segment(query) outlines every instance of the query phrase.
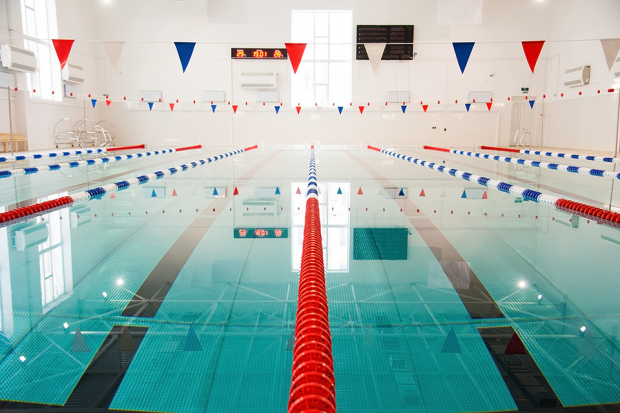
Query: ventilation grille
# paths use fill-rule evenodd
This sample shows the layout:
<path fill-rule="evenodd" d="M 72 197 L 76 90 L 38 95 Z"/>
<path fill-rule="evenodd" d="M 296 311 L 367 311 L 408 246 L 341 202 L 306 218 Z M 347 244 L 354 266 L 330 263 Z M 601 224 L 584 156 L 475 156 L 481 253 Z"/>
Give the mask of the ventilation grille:
<path fill-rule="evenodd" d="M 363 43 L 387 43 L 381 60 L 413 60 L 413 49 L 414 25 L 357 25 L 357 41 L 356 60 L 369 60 Z"/>
<path fill-rule="evenodd" d="M 280 197 L 279 189 L 276 187 L 259 187 L 258 190 L 258 198 L 263 199 L 276 199 Z M 275 192 L 277 191 L 278 193 Z"/>
<path fill-rule="evenodd" d="M 469 95 L 469 101 L 470 103 L 474 101 L 478 103 L 487 103 L 491 102 L 491 92 L 489 91 L 470 91 L 468 97 Z"/>
<path fill-rule="evenodd" d="M 158 102 L 163 99 L 162 98 L 162 91 L 154 90 L 141 90 L 140 92 L 140 96 L 143 101 L 148 102 Z"/>
<path fill-rule="evenodd" d="M 276 73 L 266 73 L 246 72 L 242 72 L 239 77 L 240 81 L 240 85 L 242 88 L 255 89 L 275 89 L 277 80 L 276 79 Z"/>
<path fill-rule="evenodd" d="M 385 198 L 390 199 L 388 198 L 395 199 L 402 199 L 406 198 L 406 192 L 404 188 L 384 188 L 384 194 Z"/>
<path fill-rule="evenodd" d="M 408 91 L 391 91 L 387 92 L 387 102 L 390 103 L 395 103 L 410 102 L 410 92 Z"/>
<path fill-rule="evenodd" d="M 225 100 L 225 92 L 223 91 L 203 91 L 203 102 L 224 102 Z"/>
<path fill-rule="evenodd" d="M 257 91 L 256 96 L 256 101 L 259 102 L 279 102 L 279 93 L 276 91 Z"/>

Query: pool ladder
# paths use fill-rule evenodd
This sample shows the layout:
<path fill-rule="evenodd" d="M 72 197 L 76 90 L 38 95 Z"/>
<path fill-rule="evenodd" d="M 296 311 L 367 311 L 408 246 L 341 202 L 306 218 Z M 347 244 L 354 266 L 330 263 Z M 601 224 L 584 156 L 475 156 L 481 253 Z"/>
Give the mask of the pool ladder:
<path fill-rule="evenodd" d="M 514 144 L 520 149 L 527 150 L 531 150 L 532 137 L 532 133 L 528 130 L 521 126 L 517 130 L 514 139 Z M 528 166 L 518 164 L 514 164 L 514 166 L 517 171 L 521 171 L 526 168 L 528 168 Z M 525 135 L 529 135 L 529 144 L 526 145 L 524 142 Z M 520 153 L 518 158 L 522 159 L 524 158 L 524 154 Z M 519 139 L 520 132 L 522 132 L 520 137 Z"/>

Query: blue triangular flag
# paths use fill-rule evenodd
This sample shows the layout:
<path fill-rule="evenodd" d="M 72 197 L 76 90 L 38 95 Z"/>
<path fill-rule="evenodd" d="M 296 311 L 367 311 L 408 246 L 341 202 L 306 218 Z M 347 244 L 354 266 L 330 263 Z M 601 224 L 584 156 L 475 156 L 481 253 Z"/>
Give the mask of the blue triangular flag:
<path fill-rule="evenodd" d="M 339 195 L 343 195 L 342 194 L 341 188 L 338 188 L 337 194 Z"/>
<path fill-rule="evenodd" d="M 218 196 L 218 193 L 217 188 L 214 188 L 213 193 L 214 196 Z"/>
<path fill-rule="evenodd" d="M 529 103 L 532 110 L 535 102 L 535 100 L 530 100 L 528 101 Z"/>
<path fill-rule="evenodd" d="M 398 196 L 405 196 L 404 190 L 401 188 L 399 193 Z"/>
<path fill-rule="evenodd" d="M 280 107 L 281 106 L 274 106 L 276 113 L 277 114 L 279 113 Z"/>
<path fill-rule="evenodd" d="M 217 105 L 213 104 L 211 105 L 213 113 L 215 112 Z"/>
<path fill-rule="evenodd" d="M 447 336 L 441 351 L 443 353 L 461 353 L 460 345 L 455 333 L 453 326 Z"/>
<path fill-rule="evenodd" d="M 340 114 L 342 114 L 343 107 L 339 106 L 338 109 Z"/>
<path fill-rule="evenodd" d="M 97 101 L 96 99 L 95 99 L 91 99 L 92 105 L 94 109 Z"/>
<path fill-rule="evenodd" d="M 153 189 L 152 192 L 151 197 L 157 197 L 157 195 L 155 189 Z"/>
<path fill-rule="evenodd" d="M 461 71 L 463 74 L 471 54 L 473 48 L 475 43 L 473 42 L 454 42 L 453 46 L 457 59 Z"/>
<path fill-rule="evenodd" d="M 407 107 L 406 105 L 402 105 L 401 107 L 403 114 L 404 114 L 407 108 Z"/>
<path fill-rule="evenodd" d="M 470 103 L 466 103 L 465 105 L 468 112 L 470 109 L 471 104 Z"/>
<path fill-rule="evenodd" d="M 192 326 L 190 325 L 186 339 L 184 349 L 184 351 L 203 351 L 203 349 L 197 336 Z"/>
<path fill-rule="evenodd" d="M 275 193 L 276 195 L 280 195 L 281 194 L 279 188 L 280 187 L 276 187 Z"/>
<path fill-rule="evenodd" d="M 195 42 L 174 42 L 183 68 L 183 72 L 185 72 L 190 60 L 193 53 L 194 48 L 196 44 Z"/>
<path fill-rule="evenodd" d="M 465 189 L 462 194 L 461 198 L 467 198 L 466 191 Z"/>
<path fill-rule="evenodd" d="M 152 102 L 148 102 L 149 110 L 152 110 L 153 106 L 154 103 Z"/>

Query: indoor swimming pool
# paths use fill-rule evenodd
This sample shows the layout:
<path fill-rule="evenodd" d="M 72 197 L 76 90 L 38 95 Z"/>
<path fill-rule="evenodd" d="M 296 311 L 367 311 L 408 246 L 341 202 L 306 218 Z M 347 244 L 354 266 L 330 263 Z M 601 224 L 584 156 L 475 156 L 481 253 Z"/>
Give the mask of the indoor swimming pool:
<path fill-rule="evenodd" d="M 243 147 L 195 149 L 0 179 L 0 213 L 123 181 L 132 183 L 124 190 L 103 193 L 93 199 L 0 226 L 0 406 L 19 408 L 27 403 L 156 412 L 284 412 L 289 399 L 310 148 L 262 147 L 236 154 Z M 371 150 L 363 145 L 319 148 L 315 151 L 337 406 L 340 412 L 461 412 L 504 411 L 558 405 L 557 409 L 620 403 L 619 259 L 620 229 Z M 620 196 L 618 180 L 443 152 L 404 147 L 382 149 L 604 209 Z M 39 167 L 49 164 L 103 158 L 103 153 L 53 159 L 45 158 L 0 163 L 0 170 Z M 612 170 L 616 164 L 477 150 L 489 154 Z M 190 165 L 163 179 L 130 180 L 183 164 Z M 151 148 L 118 152 L 131 155 Z M 222 154 L 217 161 L 198 162 Z"/>

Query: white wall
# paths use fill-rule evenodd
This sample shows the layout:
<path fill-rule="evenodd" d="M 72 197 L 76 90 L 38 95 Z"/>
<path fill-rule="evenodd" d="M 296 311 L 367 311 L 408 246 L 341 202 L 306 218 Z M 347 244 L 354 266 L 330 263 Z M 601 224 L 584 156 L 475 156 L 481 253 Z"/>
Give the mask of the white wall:
<path fill-rule="evenodd" d="M 427 144 L 459 146 L 509 144 L 511 104 L 506 97 L 520 95 L 521 87 L 530 87 L 530 95 L 539 96 L 535 108 L 534 139 L 537 144 L 577 148 L 587 142 L 583 135 L 596 136 L 599 141 L 591 149 L 611 150 L 610 143 L 615 141 L 613 112 L 618 106 L 609 96 L 596 95 L 596 90 L 612 82 L 597 38 L 620 37 L 620 28 L 613 19 L 620 14 L 620 2 L 613 0 L 522 0 L 485 0 L 482 25 L 460 26 L 437 26 L 436 2 L 425 0 L 316 0 L 311 9 L 353 10 L 353 25 L 362 24 L 415 24 L 415 59 L 407 62 L 382 61 L 378 76 L 373 74 L 369 62 L 353 60 L 353 105 L 340 116 L 334 107 L 318 110 L 304 107 L 298 116 L 290 102 L 291 71 L 289 62 L 230 60 L 230 47 L 247 46 L 277 47 L 290 40 L 290 11 L 309 9 L 308 2 L 297 0 L 218 0 L 183 2 L 168 0 L 107 0 L 57 0 L 60 37 L 77 39 L 70 60 L 86 66 L 89 77 L 81 89 L 82 94 L 111 94 L 113 102 L 109 108 L 102 105 L 88 116 L 112 121 L 117 129 L 117 144 L 145 142 L 160 146 L 202 143 L 210 146 L 241 145 L 251 142 L 288 145 L 318 140 L 323 144 L 356 144 L 373 140 L 391 148 Z M 277 71 L 280 96 L 285 105 L 277 117 L 272 105 L 254 107 L 255 93 L 236 86 L 236 74 L 243 71 Z M 552 95 L 563 79 L 557 73 L 584 60 L 593 65 L 593 84 L 584 88 L 581 98 L 571 89 L 562 101 Z M 38 143 L 50 142 L 49 127 L 63 112 L 74 118 L 81 118 L 81 109 L 67 104 L 39 117 L 40 107 L 25 106 L 38 121 L 28 126 Z M 225 90 L 227 99 L 241 106 L 237 116 L 219 103 L 216 113 L 200 102 L 203 90 Z M 520 41 L 547 39 L 534 75 L 529 71 Z M 451 45 L 452 41 L 477 41 L 466 71 L 461 74 Z M 126 41 L 117 73 L 113 73 L 100 40 Z M 405 115 L 397 105 L 380 109 L 388 90 L 409 90 L 412 98 Z M 478 103 L 467 113 L 464 106 L 470 90 L 491 90 L 494 102 L 491 112 Z M 187 71 L 183 74 L 173 41 L 198 41 Z M 138 103 L 140 89 L 163 90 L 164 102 L 149 112 L 146 103 Z M 356 106 L 368 102 L 372 103 L 361 116 Z M 569 100 L 579 100 L 580 112 L 566 104 Z M 422 112 L 419 101 L 431 104 L 427 113 Z M 172 113 L 167 104 L 178 100 Z M 572 122 L 580 122 L 580 128 L 566 126 Z M 591 42 L 561 40 L 595 39 Z"/>

